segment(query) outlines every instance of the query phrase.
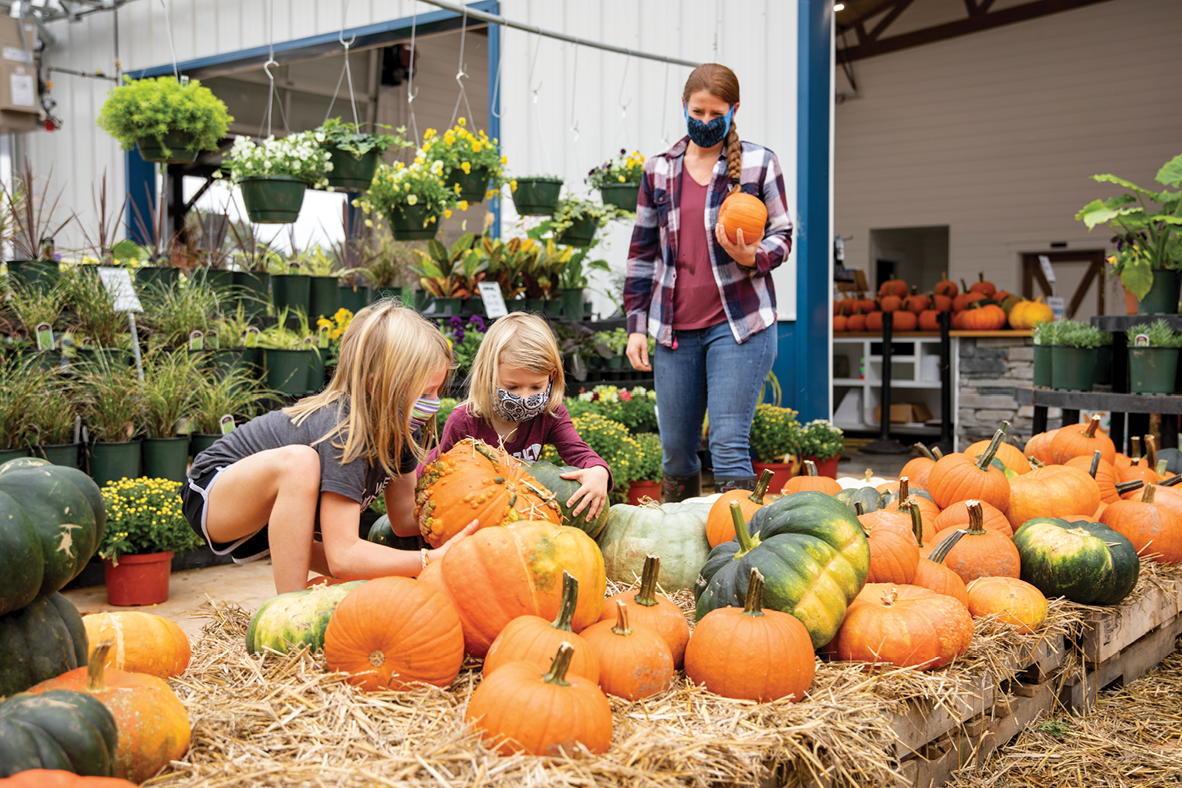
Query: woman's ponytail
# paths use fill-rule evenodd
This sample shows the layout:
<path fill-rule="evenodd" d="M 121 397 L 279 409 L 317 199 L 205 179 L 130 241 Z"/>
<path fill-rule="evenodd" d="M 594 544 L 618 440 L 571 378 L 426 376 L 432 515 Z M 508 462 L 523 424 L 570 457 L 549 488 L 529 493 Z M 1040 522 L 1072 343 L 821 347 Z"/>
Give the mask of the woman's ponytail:
<path fill-rule="evenodd" d="M 732 185 L 728 195 L 733 194 L 741 190 L 740 184 L 742 169 L 742 151 L 739 136 L 733 119 L 732 119 L 726 141 L 727 168 L 730 181 Z"/>

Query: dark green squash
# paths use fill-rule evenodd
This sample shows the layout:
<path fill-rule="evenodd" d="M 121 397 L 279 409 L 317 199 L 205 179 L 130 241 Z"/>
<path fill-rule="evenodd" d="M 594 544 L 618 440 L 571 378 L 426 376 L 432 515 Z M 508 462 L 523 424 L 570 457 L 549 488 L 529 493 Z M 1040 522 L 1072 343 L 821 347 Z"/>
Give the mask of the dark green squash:
<path fill-rule="evenodd" d="M 283 653 L 309 645 L 312 651 L 323 651 L 325 630 L 340 601 L 351 591 L 366 581 L 353 581 L 334 585 L 324 585 L 305 590 L 277 595 L 263 604 L 251 618 L 246 634 L 246 649 L 249 654 L 263 653 L 268 650 Z"/>
<path fill-rule="evenodd" d="M 54 678 L 68 671 L 87 665 L 88 645 L 86 630 L 79 613 L 73 604 L 61 594 L 56 593 L 37 599 L 24 608 L 0 616 L 0 696 L 11 696 L 47 679 Z"/>
<path fill-rule="evenodd" d="M 79 574 L 93 556 L 105 532 L 105 508 L 100 490 L 89 476 L 75 469 L 51 464 L 37 458 L 19 458 L 0 465 L 0 614 L 23 608 L 36 598 L 58 591 Z"/>
<path fill-rule="evenodd" d="M 1073 522 L 1055 518 L 1034 518 L 1023 524 L 1014 535 L 1013 540 L 1021 561 L 1021 579 L 1035 586 L 1047 597 L 1062 596 L 1080 604 L 1109 605 L 1118 603 L 1130 594 L 1138 581 L 1140 564 L 1135 548 L 1127 538 L 1103 524 L 1083 521 Z"/>
<path fill-rule="evenodd" d="M 880 509 L 885 505 L 883 501 L 883 494 L 873 487 L 869 486 L 862 486 L 843 489 L 832 497 L 846 506 L 851 513 L 855 513 L 855 504 L 862 503 L 862 514 L 868 514 Z"/>
<path fill-rule="evenodd" d="M 582 485 L 578 480 L 562 479 L 561 474 L 581 469 L 571 466 L 559 467 L 545 460 L 538 460 L 530 464 L 530 474 L 555 495 L 562 517 L 562 525 L 578 528 L 594 539 L 602 532 L 607 520 L 610 507 L 605 503 L 604 508 L 593 522 L 585 519 L 586 509 L 577 517 L 572 513 L 582 502 L 581 498 L 574 507 L 567 506 L 567 502 Z"/>
<path fill-rule="evenodd" d="M 736 539 L 713 548 L 695 587 L 698 620 L 716 607 L 743 607 L 751 569 L 756 567 L 765 579 L 764 607 L 793 614 L 804 623 L 816 649 L 833 639 L 845 615 L 846 609 L 865 584 L 869 568 L 869 547 L 859 521 L 846 505 L 820 492 L 807 491 L 789 494 L 758 510 L 752 517 L 749 529 L 736 512 Z"/>
<path fill-rule="evenodd" d="M 393 532 L 389 520 L 388 515 L 383 514 L 372 525 L 367 535 L 367 541 L 389 547 L 398 547 L 397 542 L 398 538 Z"/>
<path fill-rule="evenodd" d="M 41 694 L 18 694 L 0 704 L 0 779 L 30 769 L 58 769 L 85 776 L 114 777 L 118 732 L 114 717 L 100 700 L 87 694 L 68 690 L 52 690 Z"/>

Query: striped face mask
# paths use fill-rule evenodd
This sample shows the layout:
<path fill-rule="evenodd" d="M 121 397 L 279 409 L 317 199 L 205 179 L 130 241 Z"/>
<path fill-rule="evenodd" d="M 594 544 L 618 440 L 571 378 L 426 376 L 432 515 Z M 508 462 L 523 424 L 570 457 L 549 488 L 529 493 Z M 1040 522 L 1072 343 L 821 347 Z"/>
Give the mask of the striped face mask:
<path fill-rule="evenodd" d="M 435 415 L 440 410 L 440 400 L 436 398 L 419 398 L 412 408 L 410 423 L 411 428 L 414 429 L 421 427 Z"/>

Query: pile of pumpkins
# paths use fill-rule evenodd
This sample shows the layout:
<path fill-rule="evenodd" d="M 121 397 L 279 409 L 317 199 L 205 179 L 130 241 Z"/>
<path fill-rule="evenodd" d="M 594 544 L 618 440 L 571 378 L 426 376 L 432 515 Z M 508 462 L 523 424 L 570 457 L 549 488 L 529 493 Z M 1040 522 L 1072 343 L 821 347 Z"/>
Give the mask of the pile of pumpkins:
<path fill-rule="evenodd" d="M 100 544 L 106 527 L 104 502 L 98 486 L 81 471 L 22 457 L 0 466 L 0 641 L 0 745 L 0 784 L 39 786 L 67 785 L 78 776 L 110 778 L 105 784 L 130 786 L 144 781 L 187 752 L 191 733 L 187 712 L 165 680 L 186 670 L 191 655 L 185 634 L 171 621 L 148 613 L 134 612 L 81 616 L 75 606 L 58 592 L 82 571 Z"/>
<path fill-rule="evenodd" d="M 833 302 L 833 329 L 834 333 L 851 332 L 882 333 L 884 313 L 892 313 L 892 331 L 940 331 L 939 314 L 946 312 L 952 313 L 951 328 L 955 330 L 1000 330 L 1008 326 L 1015 330 L 1029 330 L 1040 322 L 1054 320 L 1053 311 L 1040 299 L 1026 300 L 997 288 L 980 274 L 978 281 L 969 286 L 962 280 L 960 289 L 944 274 L 930 294 L 919 294 L 914 286 L 909 289 L 905 281 L 891 278 L 881 284 L 877 299 L 866 298 L 864 293 Z"/>

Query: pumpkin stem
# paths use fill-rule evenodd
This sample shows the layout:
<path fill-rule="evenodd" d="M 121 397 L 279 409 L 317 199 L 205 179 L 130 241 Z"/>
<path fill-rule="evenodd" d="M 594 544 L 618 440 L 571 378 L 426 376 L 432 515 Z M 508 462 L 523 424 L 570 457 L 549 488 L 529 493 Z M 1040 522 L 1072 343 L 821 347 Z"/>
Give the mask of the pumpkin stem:
<path fill-rule="evenodd" d="M 1130 492 L 1139 489 L 1146 485 L 1143 480 L 1138 479 L 1120 483 L 1115 485 L 1117 492 L 1122 495 L 1127 492 Z"/>
<path fill-rule="evenodd" d="M 1151 484 L 1146 486 L 1145 490 L 1141 499 L 1141 502 L 1153 505 L 1155 496 L 1155 486 Z"/>
<path fill-rule="evenodd" d="M 1140 437 L 1136 436 L 1132 436 L 1130 437 L 1132 456 L 1135 457 L 1140 457 L 1141 455 Z"/>
<path fill-rule="evenodd" d="M 1130 467 L 1139 467 L 1141 458 L 1137 457 L 1130 460 Z"/>
<path fill-rule="evenodd" d="M 757 546 L 758 542 L 754 539 L 750 535 L 743 517 L 742 511 L 738 502 L 732 501 L 730 505 L 730 509 L 740 547 L 739 551 L 734 556 L 735 560 L 745 555 Z"/>
<path fill-rule="evenodd" d="M 966 504 L 968 512 L 969 524 L 968 533 L 976 535 L 984 533 L 983 518 L 983 509 L 979 501 L 975 500 L 967 500 Z"/>
<path fill-rule="evenodd" d="M 1178 474 L 1170 477 L 1158 483 L 1158 486 L 1171 487 L 1179 484 L 1182 480 L 1182 474 Z"/>
<path fill-rule="evenodd" d="M 559 613 L 551 625 L 556 629 L 572 632 L 571 622 L 577 606 L 578 590 L 578 580 L 564 569 L 563 574 L 562 593 Z"/>
<path fill-rule="evenodd" d="M 964 278 L 962 277 L 960 280 L 962 291 L 962 293 L 970 293 L 970 288 L 966 283 Z"/>
<path fill-rule="evenodd" d="M 552 663 L 549 671 L 543 675 L 542 681 L 559 686 L 571 686 L 566 680 L 566 676 L 573 655 L 574 647 L 568 642 L 564 641 L 560 644 L 558 652 Z"/>
<path fill-rule="evenodd" d="M 612 632 L 617 635 L 626 636 L 631 635 L 632 631 L 629 624 L 626 606 L 623 601 L 617 601 L 617 622 L 612 628 Z"/>
<path fill-rule="evenodd" d="M 804 464 L 806 472 L 806 475 L 813 477 L 818 475 L 816 466 L 814 462 L 810 460 L 805 460 Z"/>
<path fill-rule="evenodd" d="M 647 555 L 642 572 L 640 588 L 634 599 L 636 603 L 646 607 L 654 606 L 658 604 L 656 599 L 655 592 L 659 572 L 660 558 L 655 555 Z"/>
<path fill-rule="evenodd" d="M 762 611 L 762 605 L 764 585 L 764 578 L 757 568 L 752 567 L 745 599 L 743 614 L 755 617 L 761 617 L 764 615 Z"/>
<path fill-rule="evenodd" d="M 856 501 L 854 504 L 854 509 L 856 516 L 861 517 L 864 513 L 864 508 L 862 502 Z"/>
<path fill-rule="evenodd" d="M 985 452 L 979 457 L 976 464 L 979 469 L 984 472 L 988 472 L 991 462 L 999 448 L 1007 433 L 1010 425 L 1008 421 L 1003 421 L 1001 426 L 995 433 Z"/>
<path fill-rule="evenodd" d="M 1157 462 L 1156 468 L 1156 472 L 1159 477 L 1164 475 L 1167 469 L 1168 461 L 1164 459 L 1162 459 Z"/>
<path fill-rule="evenodd" d="M 901 477 L 899 481 L 898 500 L 903 501 L 907 499 L 910 495 L 909 486 L 909 477 Z"/>
<path fill-rule="evenodd" d="M 905 504 L 909 511 L 912 523 L 912 529 L 918 545 L 922 550 L 923 546 L 923 524 L 919 505 L 915 501 L 910 501 Z"/>
<path fill-rule="evenodd" d="M 1101 459 L 1101 450 L 1095 450 L 1092 459 L 1089 470 L 1089 473 L 1093 479 L 1095 479 L 1098 471 L 1099 463 Z"/>
<path fill-rule="evenodd" d="M 106 640 L 96 646 L 89 656 L 88 667 L 87 690 L 91 692 L 101 692 L 107 688 L 105 681 L 105 664 L 108 653 L 113 645 L 113 641 Z"/>
<path fill-rule="evenodd" d="M 923 444 L 918 442 L 913 445 L 913 447 L 919 450 L 922 456 L 926 457 L 928 459 L 935 459 L 931 450 Z"/>
<path fill-rule="evenodd" d="M 772 471 L 765 468 L 761 473 L 754 490 L 748 499 L 760 506 L 764 503 L 763 499 L 774 475 Z M 806 461 L 806 465 L 812 462 Z"/>
<path fill-rule="evenodd" d="M 952 549 L 967 532 L 962 529 L 958 529 L 945 538 L 940 544 L 929 553 L 928 559 L 938 564 L 942 563 Z"/>
<path fill-rule="evenodd" d="M 1101 418 L 1097 415 L 1094 415 L 1090 422 L 1081 434 L 1088 438 L 1094 438 L 1100 423 Z"/>
<path fill-rule="evenodd" d="M 1155 439 L 1154 435 L 1148 434 L 1143 437 L 1145 448 L 1145 453 L 1148 465 L 1152 468 L 1158 466 L 1157 453 Z"/>
<path fill-rule="evenodd" d="M 1046 463 L 1032 456 L 1030 456 L 1027 458 L 1031 465 L 1035 469 L 1040 469 L 1046 467 Z"/>
<path fill-rule="evenodd" d="M 865 482 L 869 483 L 873 476 L 873 472 L 872 468 L 867 468 L 865 474 Z"/>
<path fill-rule="evenodd" d="M 931 450 L 932 455 L 938 460 L 943 458 L 944 455 L 942 451 L 938 446 L 934 446 Z"/>

